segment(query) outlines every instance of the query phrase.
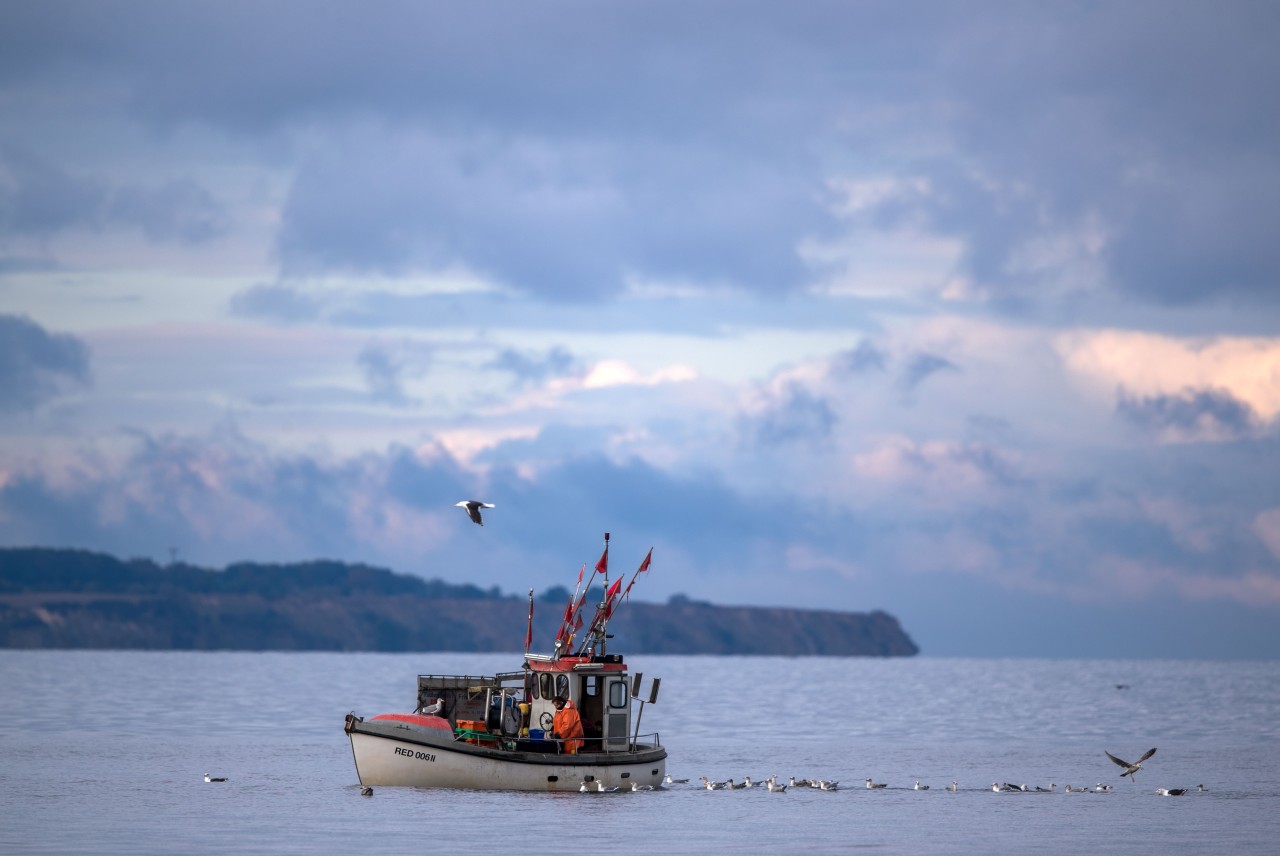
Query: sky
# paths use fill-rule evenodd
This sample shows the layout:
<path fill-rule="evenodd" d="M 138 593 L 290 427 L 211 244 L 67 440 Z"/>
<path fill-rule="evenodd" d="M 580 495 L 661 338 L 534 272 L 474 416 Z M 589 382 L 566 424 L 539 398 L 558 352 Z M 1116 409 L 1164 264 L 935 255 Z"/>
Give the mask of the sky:
<path fill-rule="evenodd" d="M 1280 6 L 1272 2 L 663 2 L 85 2 L 0 4 L 0 546 L 72 547 L 203 566 L 334 558 L 516 593 L 572 584 L 612 532 L 611 568 L 629 572 L 655 550 L 635 597 L 893 613 L 927 656 L 1235 659 L 1280 657 L 1280 51 Z M 453 504 L 467 498 L 495 504 L 478 528 Z"/>

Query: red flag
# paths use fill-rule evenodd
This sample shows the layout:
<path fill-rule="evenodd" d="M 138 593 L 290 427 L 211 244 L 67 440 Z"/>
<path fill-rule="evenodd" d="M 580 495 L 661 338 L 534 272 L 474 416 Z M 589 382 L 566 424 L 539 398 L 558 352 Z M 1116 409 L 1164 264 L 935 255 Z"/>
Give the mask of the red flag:
<path fill-rule="evenodd" d="M 577 581 L 579 586 L 581 585 L 583 579 L 583 575 L 585 571 L 585 562 L 580 569 L 579 576 Z"/>
<path fill-rule="evenodd" d="M 618 593 L 621 587 L 622 579 L 618 578 L 610 587 L 606 593 L 606 601 L 611 601 Z"/>
<path fill-rule="evenodd" d="M 601 557 L 595 566 L 595 572 L 603 574 L 607 574 L 608 552 L 607 544 Z"/>
<path fill-rule="evenodd" d="M 526 655 L 530 648 L 532 640 L 532 625 L 534 609 L 533 590 L 530 588 L 529 603 L 529 608 L 525 650 Z"/>
<path fill-rule="evenodd" d="M 579 631 L 583 628 L 584 624 L 583 619 L 580 613 L 575 615 L 573 624 L 575 631 Z"/>
<path fill-rule="evenodd" d="M 652 553 L 652 547 L 649 552 L 632 578 L 623 594 L 623 599 L 629 601 L 629 594 L 639 574 L 647 571 L 650 564 Z"/>

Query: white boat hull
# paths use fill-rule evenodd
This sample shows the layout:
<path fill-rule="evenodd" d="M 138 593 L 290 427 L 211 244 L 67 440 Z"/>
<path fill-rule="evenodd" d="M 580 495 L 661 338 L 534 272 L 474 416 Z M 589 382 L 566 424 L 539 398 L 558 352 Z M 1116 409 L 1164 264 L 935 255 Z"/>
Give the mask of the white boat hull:
<path fill-rule="evenodd" d="M 579 791 L 585 779 L 593 786 L 630 790 L 633 785 L 660 787 L 665 775 L 666 752 L 662 747 L 644 744 L 622 752 L 582 753 L 573 756 L 490 748 L 454 740 L 450 733 L 386 722 L 367 722 L 349 716 L 347 726 L 360 784 L 368 786 L 440 787 L 491 790 L 542 791 Z"/>

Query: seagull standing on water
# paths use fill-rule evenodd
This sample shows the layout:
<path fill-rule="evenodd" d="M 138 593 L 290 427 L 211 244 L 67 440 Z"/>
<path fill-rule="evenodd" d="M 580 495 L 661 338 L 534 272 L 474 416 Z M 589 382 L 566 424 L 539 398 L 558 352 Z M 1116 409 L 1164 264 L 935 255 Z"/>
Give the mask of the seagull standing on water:
<path fill-rule="evenodd" d="M 1135 762 L 1131 763 L 1121 759 L 1104 750 L 1104 754 L 1117 765 L 1126 768 L 1121 774 L 1121 777 L 1130 776 L 1132 777 L 1138 770 L 1142 769 L 1142 763 L 1154 755 L 1158 749 L 1151 748 Z M 1131 781 L 1136 780 L 1131 777 Z"/>
<path fill-rule="evenodd" d="M 475 524 L 483 526 L 483 523 L 480 511 L 481 508 L 490 509 L 495 507 L 494 505 L 474 500 L 456 502 L 454 507 L 460 507 L 464 509 L 469 517 Z"/>

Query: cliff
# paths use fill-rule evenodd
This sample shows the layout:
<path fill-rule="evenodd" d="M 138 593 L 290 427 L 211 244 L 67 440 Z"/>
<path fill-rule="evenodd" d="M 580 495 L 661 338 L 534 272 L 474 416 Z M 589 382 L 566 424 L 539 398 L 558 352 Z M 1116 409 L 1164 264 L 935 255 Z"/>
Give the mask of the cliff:
<path fill-rule="evenodd" d="M 522 651 L 528 611 L 528 599 L 472 586 L 418 578 L 364 565 L 322 561 L 282 565 L 240 563 L 216 571 L 180 564 L 161 566 L 147 560 L 125 560 L 80 550 L 0 549 L 0 648 L 406 651 Z M 873 656 L 911 656 L 919 651 L 894 617 L 883 612 L 855 613 L 778 608 L 717 606 L 677 596 L 664 605 L 633 600 L 620 607 L 611 627 L 613 649 L 640 653 Z M 547 592 L 536 604 L 533 650 L 548 651 L 568 594 L 559 588 Z"/>

